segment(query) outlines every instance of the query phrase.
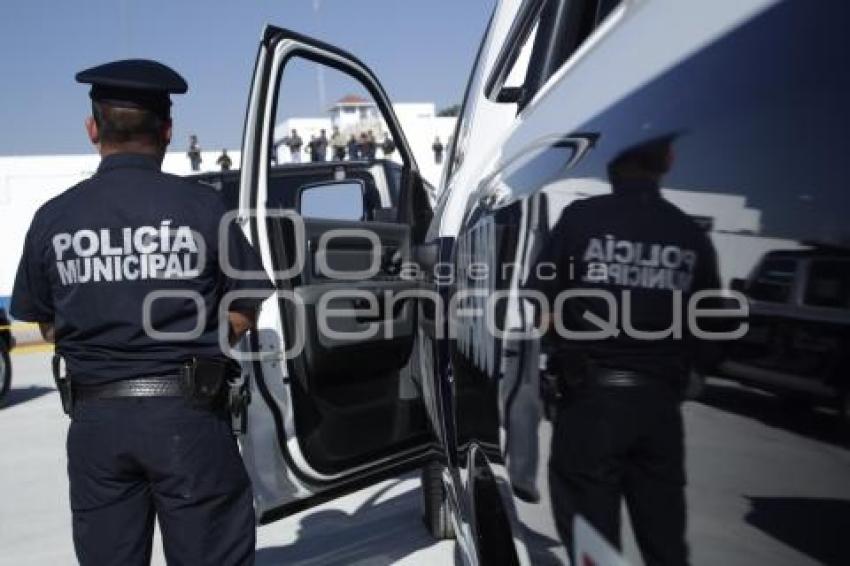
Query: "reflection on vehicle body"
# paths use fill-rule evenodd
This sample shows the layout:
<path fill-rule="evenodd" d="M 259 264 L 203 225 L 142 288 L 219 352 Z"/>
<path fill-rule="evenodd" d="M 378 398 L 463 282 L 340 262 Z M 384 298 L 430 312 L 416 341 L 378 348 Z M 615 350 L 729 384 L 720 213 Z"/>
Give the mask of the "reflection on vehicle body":
<path fill-rule="evenodd" d="M 557 390 L 540 369 L 540 341 L 534 334 L 535 306 L 522 291 L 538 268 L 536 258 L 564 208 L 578 200 L 611 193 L 607 166 L 626 149 L 675 134 L 675 165 L 664 179 L 660 194 L 698 224 L 716 250 L 722 287 L 746 292 L 754 312 L 749 335 L 728 347 L 716 348 L 707 357 L 775 373 L 779 366 L 807 388 L 835 387 L 847 361 L 844 357 L 850 194 L 846 189 L 847 130 L 850 86 L 846 24 L 850 9 L 846 3 L 771 2 L 685 3 L 675 0 L 623 1 L 503 0 L 498 3 L 473 68 L 436 203 L 423 182 L 409 144 L 376 77 L 357 58 L 337 48 L 284 29 L 268 27 L 260 47 L 246 121 L 241 172 L 218 177 L 268 269 L 280 273 L 302 256 L 305 269 L 277 277 L 278 287 L 303 298 L 307 325 L 300 329 L 286 300 L 265 302 L 258 331 L 243 348 L 257 357 L 243 367 L 253 393 L 241 446 L 253 480 L 259 521 L 268 522 L 400 472 L 421 467 L 426 525 L 437 538 L 456 536 L 461 554 L 469 564 L 567 564 L 568 555 L 555 524 L 548 476 Z M 290 63 L 305 60 L 345 74 L 371 96 L 398 149 L 392 161 L 357 161 L 269 166 L 275 119 L 287 104 L 281 84 Z M 298 213 L 304 187 L 350 180 L 364 189 L 351 215 L 302 218 L 307 241 L 298 242 L 291 222 L 274 215 L 281 210 Z M 693 524 L 689 539 L 695 563 L 737 558 L 753 541 L 712 515 Z M 336 329 L 360 330 L 374 323 L 395 333 L 343 342 L 319 332 L 319 305 L 333 291 L 337 307 L 356 313 L 336 321 Z M 318 268 L 317 246 L 331 238 L 324 259 L 339 271 L 363 272 L 380 253 L 379 270 L 352 282 L 329 277 Z M 400 297 L 397 308 L 371 311 L 362 307 L 363 292 Z M 740 451 L 716 464 L 731 483 L 747 469 Z M 339 237 L 339 230 L 366 230 L 377 238 L 380 250 L 351 235 Z M 300 331 L 306 348 L 291 360 L 282 354 Z M 789 461 L 779 492 L 802 481 Z M 406 278 L 397 270 L 398 261 L 417 264 L 422 277 Z M 718 511 L 697 500 L 688 508 L 691 518 Z M 830 498 L 847 497 L 838 484 L 824 484 Z M 715 492 L 727 496 L 746 488 L 729 484 Z"/>
<path fill-rule="evenodd" d="M 847 375 L 850 362 L 850 249 L 818 246 L 806 246 L 802 249 L 770 251 L 755 267 L 750 277 L 732 280 L 732 284 L 750 298 L 750 329 L 746 336 L 728 348 L 722 368 L 725 374 L 792 396 L 824 400 L 836 406 L 846 427 L 850 430 L 850 380 Z"/>

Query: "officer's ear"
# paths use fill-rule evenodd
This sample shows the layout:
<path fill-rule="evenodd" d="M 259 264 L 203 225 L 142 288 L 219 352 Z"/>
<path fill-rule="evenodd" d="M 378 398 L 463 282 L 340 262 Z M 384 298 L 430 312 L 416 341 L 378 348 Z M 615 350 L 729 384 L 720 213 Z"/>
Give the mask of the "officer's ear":
<path fill-rule="evenodd" d="M 161 135 L 164 146 L 168 146 L 170 144 L 172 137 L 172 121 L 169 117 L 163 124 Z"/>
<path fill-rule="evenodd" d="M 88 136 L 90 140 L 93 145 L 98 145 L 100 142 L 100 135 L 98 126 L 96 121 L 93 116 L 88 116 L 85 122 L 85 126 Z"/>

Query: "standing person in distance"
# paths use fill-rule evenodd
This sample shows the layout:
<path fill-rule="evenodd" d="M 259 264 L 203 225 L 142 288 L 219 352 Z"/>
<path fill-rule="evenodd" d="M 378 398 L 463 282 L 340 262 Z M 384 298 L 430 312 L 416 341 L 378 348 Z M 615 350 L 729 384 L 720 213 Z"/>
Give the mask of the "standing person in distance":
<path fill-rule="evenodd" d="M 358 143 L 357 139 L 352 132 L 347 143 L 348 159 L 351 161 L 355 161 L 360 159 L 360 147 Z"/>
<path fill-rule="evenodd" d="M 228 154 L 226 149 L 222 149 L 222 153 L 218 158 L 215 164 L 219 165 L 222 172 L 229 171 L 232 166 L 232 160 Z"/>
<path fill-rule="evenodd" d="M 432 145 L 432 150 L 434 154 L 435 163 L 439 165 L 442 163 L 443 158 L 444 146 L 439 137 L 440 136 L 436 136 L 434 141 Z"/>
<path fill-rule="evenodd" d="M 190 143 L 187 155 L 190 161 L 191 169 L 195 172 L 200 171 L 200 166 L 202 162 L 201 148 L 200 148 L 197 136 L 193 134 L 190 137 Z"/>
<path fill-rule="evenodd" d="M 330 139 L 330 143 L 332 150 L 333 159 L 336 161 L 344 161 L 346 153 L 346 141 L 344 137 L 340 132 L 338 127 L 334 126 L 332 135 Z"/>
<path fill-rule="evenodd" d="M 372 130 L 369 130 L 367 134 L 366 145 L 366 154 L 365 156 L 367 160 L 373 160 L 376 158 L 377 148 L 378 144 L 376 139 Z"/>
<path fill-rule="evenodd" d="M 288 140 L 288 145 L 290 152 L 290 161 L 293 163 L 301 163 L 301 153 L 303 142 L 296 129 L 292 129 L 291 134 Z"/>
<path fill-rule="evenodd" d="M 390 137 L 389 133 L 385 132 L 384 135 L 384 139 L 381 144 L 381 148 L 384 156 L 387 159 L 391 158 L 392 154 L 395 152 L 396 148 L 394 141 Z"/>
<path fill-rule="evenodd" d="M 326 133 L 326 129 L 321 129 L 320 134 L 316 141 L 317 141 L 315 149 L 316 151 L 316 161 L 323 162 L 327 160 L 327 151 L 329 143 Z"/>

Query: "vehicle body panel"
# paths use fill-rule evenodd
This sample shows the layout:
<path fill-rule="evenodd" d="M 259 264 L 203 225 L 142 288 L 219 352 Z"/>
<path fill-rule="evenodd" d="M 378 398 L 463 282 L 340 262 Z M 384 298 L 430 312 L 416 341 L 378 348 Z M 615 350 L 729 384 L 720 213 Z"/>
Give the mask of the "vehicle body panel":
<path fill-rule="evenodd" d="M 849 124 L 850 77 L 844 56 L 850 46 L 842 28 L 850 9 L 845 5 L 761 1 L 695 5 L 674 0 L 625 0 L 600 17 L 552 75 L 538 78 L 539 87 L 522 106 L 490 99 L 484 91 L 515 21 L 533 2 L 506 0 L 498 3 L 472 71 L 448 165 L 428 232 L 411 246 L 409 258 L 421 268 L 417 288 L 439 295 L 441 302 L 417 301 L 409 368 L 437 449 L 410 454 L 408 465 L 421 456 L 439 459 L 445 466 L 443 476 L 461 551 L 470 564 L 483 562 L 481 510 L 482 486 L 496 486 L 520 563 L 566 564 L 566 552 L 554 525 L 547 465 L 557 446 L 553 437 L 554 402 L 540 378 L 540 340 L 533 335 L 535 304 L 522 294 L 552 226 L 572 201 L 610 193 L 608 166 L 619 154 L 665 136 L 673 137 L 674 164 L 663 182 L 662 195 L 705 229 L 717 251 L 723 285 L 750 275 L 765 255 L 778 250 L 814 250 L 829 246 L 845 249 L 850 239 L 846 221 L 850 198 L 838 173 L 846 168 L 847 144 L 840 124 Z M 242 444 L 261 496 L 276 500 L 307 497 L 321 480 L 338 489 L 344 478 L 316 474 L 304 479 L 282 470 L 287 465 L 308 469 L 302 457 L 283 462 L 286 454 L 299 454 L 298 436 L 285 432 L 286 450 L 277 450 L 267 415 L 250 413 L 250 433 Z M 836 339 L 826 327 L 801 326 L 785 339 L 796 346 L 783 353 L 815 373 L 817 356 L 835 347 Z M 283 325 L 274 302 L 264 305 L 255 351 L 266 351 L 257 374 L 268 374 L 278 359 Z M 289 386 L 292 374 L 284 372 L 266 401 L 278 412 L 285 431 L 297 429 Z M 351 476 L 362 483 L 393 467 L 373 461 Z M 845 330 L 846 311 L 824 317 L 823 310 L 814 318 Z M 759 332 L 759 319 L 777 314 L 753 305 L 753 337 Z M 260 229 L 253 234 L 269 266 L 274 262 Z M 813 311 L 783 309 L 782 316 L 808 320 Z M 487 309 L 499 332 L 487 328 Z M 532 51 L 529 75 L 537 57 Z"/>

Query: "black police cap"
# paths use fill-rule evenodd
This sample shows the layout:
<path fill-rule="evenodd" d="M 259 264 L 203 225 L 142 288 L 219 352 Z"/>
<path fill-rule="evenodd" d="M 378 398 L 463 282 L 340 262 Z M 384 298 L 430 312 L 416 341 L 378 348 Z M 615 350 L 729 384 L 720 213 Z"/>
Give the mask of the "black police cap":
<path fill-rule="evenodd" d="M 183 94 L 189 89 L 185 79 L 169 67 L 155 61 L 140 59 L 132 59 L 111 62 L 84 70 L 76 74 L 77 82 L 91 85 L 90 98 L 94 101 L 104 102 L 117 107 L 140 108 L 153 111 L 163 117 L 169 117 L 171 102 L 168 94 Z"/>

